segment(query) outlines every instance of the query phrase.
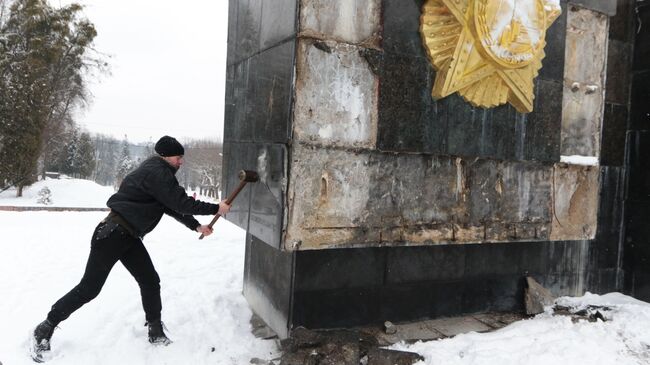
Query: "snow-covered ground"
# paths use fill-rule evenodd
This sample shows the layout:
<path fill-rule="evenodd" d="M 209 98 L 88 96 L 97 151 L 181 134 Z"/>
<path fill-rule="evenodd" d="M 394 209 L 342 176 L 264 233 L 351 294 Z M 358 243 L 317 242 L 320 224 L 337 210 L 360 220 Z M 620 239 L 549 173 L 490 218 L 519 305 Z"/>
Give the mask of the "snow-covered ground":
<path fill-rule="evenodd" d="M 12 188 L 0 193 L 0 206 L 45 206 L 37 203 L 39 191 L 46 186 L 51 192 L 51 199 L 52 203 L 48 206 L 59 207 L 76 207 L 105 208 L 107 199 L 115 192 L 113 187 L 107 186 L 102 186 L 94 182 L 89 180 L 65 178 L 57 179 L 47 179 L 39 181 L 28 187 L 24 188 L 22 197 L 16 197 L 16 189 Z"/>
<path fill-rule="evenodd" d="M 221 218 L 215 226 L 215 233 L 203 240 L 198 240 L 198 234 L 165 216 L 156 229 L 143 239 L 161 278 L 164 321 L 173 344 L 167 347 L 152 347 L 148 342 L 138 286 L 121 264 L 116 264 L 98 298 L 83 307 L 60 325 L 53 335 L 51 364 L 248 364 L 252 357 L 272 359 L 277 356 L 274 342 L 256 339 L 251 333 L 249 321 L 251 312 L 242 293 L 245 232 Z M 78 283 L 83 273 L 89 249 L 91 235 L 98 222 L 106 216 L 105 212 L 0 212 L 0 362 L 5 365 L 34 364 L 27 354 L 29 336 L 34 326 L 44 319 L 52 304 Z M 35 205 L 35 194 L 45 183 L 52 190 L 53 206 L 102 207 L 114 190 L 88 181 L 70 179 L 43 181 L 25 190 L 25 198 L 0 197 L 0 205 Z M 207 223 L 212 217 L 196 216 L 199 221 Z"/>
<path fill-rule="evenodd" d="M 16 197 L 16 189 L 12 188 L 0 193 L 0 206 L 38 206 L 42 207 L 46 205 L 38 203 L 39 197 L 39 193 L 45 186 L 50 190 L 51 204 L 47 205 L 51 207 L 68 207 L 91 208 L 106 208 L 106 202 L 111 195 L 115 193 L 115 189 L 111 186 L 103 186 L 89 180 L 69 178 L 64 175 L 59 179 L 52 179 L 48 178 L 37 182 L 30 186 L 24 188 L 22 197 Z M 196 199 L 213 202 L 217 199 L 208 198 L 197 194 Z M 187 193 L 192 196 L 193 191 Z"/>
<path fill-rule="evenodd" d="M 165 217 L 154 231 L 144 239 L 161 279 L 164 320 L 174 343 L 167 347 L 154 347 L 148 344 L 137 284 L 120 264 L 116 264 L 100 296 L 76 312 L 54 332 L 50 364 L 135 364 L 248 364 L 251 358 L 273 359 L 280 356 L 273 341 L 256 339 L 250 332 L 250 310 L 242 294 L 244 251 L 244 231 L 223 220 L 218 221 L 213 235 L 199 242 L 197 235 L 172 219 Z M 585 321 L 573 323 L 569 317 L 543 314 L 490 333 L 470 333 L 443 340 L 410 344 L 396 344 L 393 348 L 418 352 L 426 358 L 420 364 L 485 364 L 489 365 L 524 364 L 650 364 L 650 304 L 616 293 L 601 296 L 588 294 L 580 298 L 562 298 L 559 303 L 567 306 L 606 305 L 612 310 L 604 312 L 609 321 L 590 323 Z M 90 237 L 95 226 L 104 216 L 103 212 L 0 212 L 0 362 L 5 365 L 33 364 L 27 353 L 28 339 L 34 326 L 45 318 L 51 304 L 77 284 L 82 275 L 89 250 Z M 86 182 L 74 182 L 60 189 L 50 187 L 62 206 L 90 206 L 77 199 L 74 205 L 64 197 L 95 199 L 103 193 L 102 207 L 108 195 L 98 185 L 96 191 L 75 190 Z M 210 217 L 198 217 L 203 223 Z"/>
<path fill-rule="evenodd" d="M 569 316 L 554 316 L 548 313 L 541 314 L 532 319 L 516 322 L 500 330 L 489 333 L 472 333 L 462 334 L 450 339 L 428 342 L 419 342 L 411 345 L 403 344 L 393 345 L 394 349 L 417 352 L 424 356 L 426 361 L 417 364 L 476 365 L 526 365 L 574 364 L 605 365 L 650 364 L 650 304 L 618 293 L 611 293 L 601 296 L 587 293 L 585 296 L 577 298 L 564 297 L 557 300 L 558 304 L 579 309 L 592 305 L 607 306 L 609 311 L 600 310 L 607 320 L 594 322 L 582 320 L 574 324 Z"/>

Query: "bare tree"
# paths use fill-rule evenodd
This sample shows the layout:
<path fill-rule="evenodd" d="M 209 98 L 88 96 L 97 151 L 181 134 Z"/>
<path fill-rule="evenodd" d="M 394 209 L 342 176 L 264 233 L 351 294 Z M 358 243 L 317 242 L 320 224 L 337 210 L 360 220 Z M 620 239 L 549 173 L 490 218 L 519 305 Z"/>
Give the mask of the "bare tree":
<path fill-rule="evenodd" d="M 217 198 L 220 189 L 222 165 L 221 157 L 222 149 L 222 143 L 210 140 L 193 140 L 185 142 L 185 163 L 184 168 L 180 171 L 179 182 L 187 189 L 195 189 L 199 191 L 201 195 Z"/>
<path fill-rule="evenodd" d="M 10 0 L 0 0 L 0 28 L 2 28 L 5 21 L 6 16 L 8 11 L 7 10 L 10 5 Z"/>

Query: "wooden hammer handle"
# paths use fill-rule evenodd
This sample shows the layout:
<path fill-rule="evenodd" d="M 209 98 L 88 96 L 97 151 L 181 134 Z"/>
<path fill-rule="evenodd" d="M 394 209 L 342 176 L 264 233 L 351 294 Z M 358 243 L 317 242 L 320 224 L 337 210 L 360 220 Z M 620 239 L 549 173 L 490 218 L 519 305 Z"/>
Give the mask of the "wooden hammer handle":
<path fill-rule="evenodd" d="M 227 199 L 225 203 L 229 205 L 231 205 L 233 201 L 240 192 L 243 189 L 247 182 L 245 181 L 241 181 L 238 186 L 230 195 Z M 221 216 L 218 212 L 209 224 L 208 227 L 211 228 Z M 201 234 L 199 238 L 200 240 L 204 238 L 204 234 Z"/>

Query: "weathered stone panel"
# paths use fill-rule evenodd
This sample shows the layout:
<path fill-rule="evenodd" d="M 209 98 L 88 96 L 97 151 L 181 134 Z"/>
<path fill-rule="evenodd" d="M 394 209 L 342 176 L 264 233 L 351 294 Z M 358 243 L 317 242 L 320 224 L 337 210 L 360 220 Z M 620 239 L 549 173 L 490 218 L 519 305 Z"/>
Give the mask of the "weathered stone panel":
<path fill-rule="evenodd" d="M 581 238 L 590 239 L 594 237 L 596 228 L 596 218 L 598 213 L 599 199 L 598 193 L 599 187 L 599 171 L 598 167 L 574 165 L 559 164 L 554 167 L 553 186 L 553 210 L 551 240 L 565 240 Z"/>
<path fill-rule="evenodd" d="M 354 1 L 344 0 L 300 0 L 300 35 L 324 39 L 329 39 L 352 44 L 364 44 L 368 46 L 377 46 L 381 11 L 381 0 L 358 0 Z"/>
<path fill-rule="evenodd" d="M 598 169 L 593 167 L 561 164 L 554 165 L 441 156 L 381 153 L 361 150 L 355 152 L 338 148 L 316 147 L 300 144 L 293 147 L 289 192 L 289 211 L 285 249 L 315 249 L 319 248 L 386 245 L 485 242 L 498 241 L 588 239 L 594 237 L 598 199 Z"/>
<path fill-rule="evenodd" d="M 607 34 L 608 19 L 604 14 L 570 5 L 567 17 L 567 34 L 565 54 L 564 81 L 564 87 L 562 109 L 562 131 L 561 154 L 566 155 L 599 156 L 600 150 L 600 129 L 604 104 L 604 74 L 606 62 L 608 33 Z"/>
<path fill-rule="evenodd" d="M 361 56 L 359 47 L 348 44 L 301 39 L 298 45 L 296 90 L 294 116 L 294 140 L 355 148 L 360 147 L 372 148 L 376 145 L 377 122 L 377 80 L 365 59 Z"/>

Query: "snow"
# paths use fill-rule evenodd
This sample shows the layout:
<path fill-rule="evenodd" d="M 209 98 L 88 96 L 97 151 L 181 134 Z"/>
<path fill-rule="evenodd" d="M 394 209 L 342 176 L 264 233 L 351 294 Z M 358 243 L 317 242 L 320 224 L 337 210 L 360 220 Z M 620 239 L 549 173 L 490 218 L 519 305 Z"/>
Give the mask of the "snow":
<path fill-rule="evenodd" d="M 549 8 L 553 10 L 561 10 L 560 1 L 561 0 L 547 0 L 546 2 L 545 9 Z"/>
<path fill-rule="evenodd" d="M 0 206 L 44 206 L 37 203 L 39 191 L 44 187 L 48 187 L 51 192 L 52 207 L 72 207 L 95 208 L 105 208 L 107 199 L 115 192 L 113 187 L 102 186 L 90 180 L 74 179 L 64 177 L 60 179 L 47 179 L 39 181 L 23 190 L 23 197 L 17 198 L 15 188 L 10 189 L 0 193 Z"/>
<path fill-rule="evenodd" d="M 580 165 L 593 166 L 598 166 L 598 157 L 594 156 L 586 156 L 576 155 L 566 156 L 562 155 L 560 161 L 560 162 L 570 164 Z"/>
<path fill-rule="evenodd" d="M 495 40 L 499 39 L 506 30 L 510 30 L 511 21 L 514 19 L 523 25 L 527 30 L 530 37 L 532 48 L 536 47 L 540 40 L 540 33 L 538 28 L 531 18 L 534 18 L 537 11 L 536 7 L 537 3 L 534 1 L 503 0 L 499 3 L 498 16 L 491 25 L 491 29 L 490 33 L 491 39 Z"/>
<path fill-rule="evenodd" d="M 173 344 L 167 347 L 153 347 L 148 343 L 138 285 L 120 263 L 114 267 L 100 295 L 60 324 L 53 337 L 51 359 L 48 364 L 56 365 L 67 364 L 248 364 L 252 357 L 271 359 L 278 356 L 274 342 L 257 339 L 252 335 L 249 321 L 252 313 L 242 294 L 245 232 L 222 218 L 216 223 L 214 234 L 199 241 L 197 234 L 166 215 L 156 229 L 144 238 L 144 242 L 161 278 L 162 316 Z M 105 212 L 0 212 L 0 348 L 0 363 L 7 365 L 34 364 L 27 354 L 29 336 L 36 324 L 44 319 L 51 305 L 78 283 L 84 271 L 92 232 L 99 221 L 105 217 Z M 82 181 L 65 181 L 54 184 L 47 180 L 55 198 L 66 196 L 71 200 L 59 199 L 64 203 L 85 206 L 95 205 L 96 195 L 109 195 L 101 185 L 83 190 L 88 184 Z M 197 216 L 200 222 L 207 223 L 212 217 Z M 3 204 L 10 199 L 2 197 Z"/>
<path fill-rule="evenodd" d="M 418 364 L 436 364 L 457 365 L 465 364 L 498 365 L 511 365 L 579 364 L 601 365 L 650 364 L 650 304 L 642 302 L 619 293 L 612 293 L 601 296 L 588 293 L 582 297 L 576 298 L 563 297 L 558 299 L 558 304 L 580 308 L 585 308 L 589 305 L 607 306 L 611 311 L 601 311 L 608 320 L 591 323 L 584 319 L 574 324 L 569 316 L 554 316 L 549 313 L 540 314 L 532 319 L 517 322 L 495 332 L 481 334 L 473 332 L 456 336 L 450 339 L 428 342 L 420 342 L 410 345 L 401 343 L 391 347 L 395 349 L 418 352 L 426 358 Z"/>
<path fill-rule="evenodd" d="M 242 294 L 245 232 L 223 219 L 218 221 L 214 234 L 203 240 L 171 218 L 164 217 L 160 224 L 144 241 L 161 278 L 163 309 L 162 316 L 173 344 L 167 347 L 155 347 L 148 343 L 137 284 L 120 263 L 115 266 L 98 298 L 83 307 L 61 324 L 54 334 L 50 365 L 72 364 L 195 364 L 246 365 L 252 358 L 273 359 L 280 356 L 274 341 L 257 339 L 252 335 L 249 320 L 252 313 Z M 583 297 L 560 297 L 556 303 L 579 310 L 593 305 L 606 306 L 609 310 L 601 310 L 607 321 L 573 323 L 569 317 L 551 315 L 550 311 L 490 333 L 469 333 L 438 341 L 395 344 L 392 348 L 418 352 L 426 358 L 417 364 L 543 365 L 558 364 L 650 364 L 650 304 L 616 293 L 601 295 L 587 293 Z M 27 354 L 28 340 L 34 326 L 44 319 L 51 305 L 78 282 L 83 272 L 89 250 L 90 237 L 96 224 L 105 216 L 105 212 L 0 212 L 0 362 L 6 365 L 34 364 Z M 102 186 L 74 191 L 86 182 L 68 181 L 51 187 L 54 197 L 72 197 L 85 206 L 81 198 L 96 199 L 95 195 L 105 194 Z M 198 217 L 200 221 L 207 222 L 211 217 Z"/>

